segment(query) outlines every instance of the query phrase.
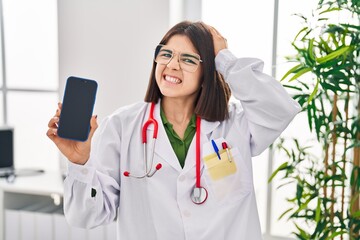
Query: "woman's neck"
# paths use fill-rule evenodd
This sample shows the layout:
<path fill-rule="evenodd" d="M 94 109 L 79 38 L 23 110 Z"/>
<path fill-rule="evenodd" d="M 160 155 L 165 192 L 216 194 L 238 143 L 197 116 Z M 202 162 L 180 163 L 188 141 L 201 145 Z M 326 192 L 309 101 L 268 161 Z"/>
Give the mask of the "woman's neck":
<path fill-rule="evenodd" d="M 187 99 L 180 99 L 182 100 L 172 98 L 168 98 L 164 97 L 161 102 L 162 106 L 164 112 L 166 117 L 170 123 L 178 125 L 183 125 L 187 126 L 190 120 L 194 113 L 194 101 L 191 99 L 185 100 Z"/>

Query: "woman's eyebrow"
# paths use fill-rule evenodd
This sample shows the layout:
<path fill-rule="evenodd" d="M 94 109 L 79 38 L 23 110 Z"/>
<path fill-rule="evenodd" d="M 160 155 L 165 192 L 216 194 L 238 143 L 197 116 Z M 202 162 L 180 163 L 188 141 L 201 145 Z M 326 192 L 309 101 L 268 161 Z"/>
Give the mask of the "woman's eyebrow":
<path fill-rule="evenodd" d="M 159 51 L 162 52 L 163 51 L 171 53 L 174 52 L 170 49 L 163 48 Z"/>
<path fill-rule="evenodd" d="M 191 58 L 199 59 L 199 57 L 194 54 L 188 53 L 182 53 L 181 55 L 185 57 L 193 57 Z"/>

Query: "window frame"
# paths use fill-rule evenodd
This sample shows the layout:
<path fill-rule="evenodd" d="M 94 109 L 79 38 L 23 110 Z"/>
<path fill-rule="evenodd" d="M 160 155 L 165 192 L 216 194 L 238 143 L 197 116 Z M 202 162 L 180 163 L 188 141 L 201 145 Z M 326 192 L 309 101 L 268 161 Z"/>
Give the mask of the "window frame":
<path fill-rule="evenodd" d="M 40 88 L 38 86 L 31 88 L 27 88 L 27 86 L 19 87 L 9 87 L 7 76 L 7 68 L 6 55 L 7 51 L 6 46 L 6 35 L 4 20 L 5 16 L 4 11 L 4 1 L 0 0 L 0 42 L 1 40 L 0 49 L 0 53 L 1 61 L 0 68 L 1 72 L 0 77 L 0 82 L 2 79 L 2 83 L 0 86 L 0 95 L 1 99 L 0 104 L 0 125 L 2 126 L 14 128 L 14 123 L 11 123 L 11 111 L 9 111 L 11 107 L 10 104 L 11 104 L 10 97 L 13 93 L 19 93 L 23 94 L 30 93 L 34 96 L 40 93 L 48 93 L 54 95 L 58 100 L 60 89 L 58 76 L 58 72 L 54 74 L 55 78 L 52 79 L 57 82 L 56 87 L 52 87 Z M 56 170 L 60 168 L 60 165 L 55 162 L 60 162 L 60 156 L 56 150 L 56 154 L 51 155 L 54 159 L 55 163 L 50 166 L 44 165 L 44 162 L 42 158 L 34 164 L 42 169 L 49 170 Z M 17 168 L 27 168 L 27 166 L 23 166 L 24 161 L 18 161 L 17 156 L 22 155 L 16 153 L 23 150 L 22 146 L 25 144 L 21 137 L 17 138 L 19 143 L 21 141 L 21 146 L 17 148 L 14 152 L 15 159 L 14 160 L 14 166 Z M 53 44 L 58 48 L 54 50 L 57 55 L 54 62 L 55 66 L 54 67 L 59 71 L 59 65 L 57 61 L 58 55 L 58 49 L 59 45 L 58 40 L 58 36 L 56 36 L 56 43 Z M 58 18 L 56 17 L 56 24 L 54 27 L 58 28 Z M 16 140 L 14 137 L 14 144 L 16 144 Z M 21 127 L 25 125 L 22 124 Z"/>

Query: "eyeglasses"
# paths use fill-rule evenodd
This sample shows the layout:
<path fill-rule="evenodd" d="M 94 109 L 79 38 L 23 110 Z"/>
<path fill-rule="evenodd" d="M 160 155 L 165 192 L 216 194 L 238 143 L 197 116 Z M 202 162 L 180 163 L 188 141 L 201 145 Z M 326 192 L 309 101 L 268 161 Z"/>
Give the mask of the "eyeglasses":
<path fill-rule="evenodd" d="M 195 72 L 199 66 L 202 61 L 199 55 L 195 53 L 184 53 L 178 52 L 178 61 L 181 69 L 188 72 Z M 166 65 L 168 65 L 172 59 L 173 59 L 176 52 L 171 48 L 165 45 L 158 45 L 156 48 L 154 61 L 159 64 Z"/>

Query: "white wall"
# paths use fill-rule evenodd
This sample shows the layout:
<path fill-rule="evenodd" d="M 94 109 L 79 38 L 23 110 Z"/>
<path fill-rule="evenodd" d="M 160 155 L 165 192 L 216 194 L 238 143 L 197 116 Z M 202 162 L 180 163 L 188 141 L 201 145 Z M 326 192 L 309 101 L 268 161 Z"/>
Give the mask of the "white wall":
<path fill-rule="evenodd" d="M 138 101 L 143 101 L 152 65 L 152 59 L 153 51 L 158 43 L 169 28 L 169 0 L 59 0 L 58 5 L 59 29 L 59 76 L 61 101 L 65 83 L 68 76 L 73 75 L 93 79 L 99 83 L 94 113 L 99 115 L 99 121 L 119 107 Z"/>

